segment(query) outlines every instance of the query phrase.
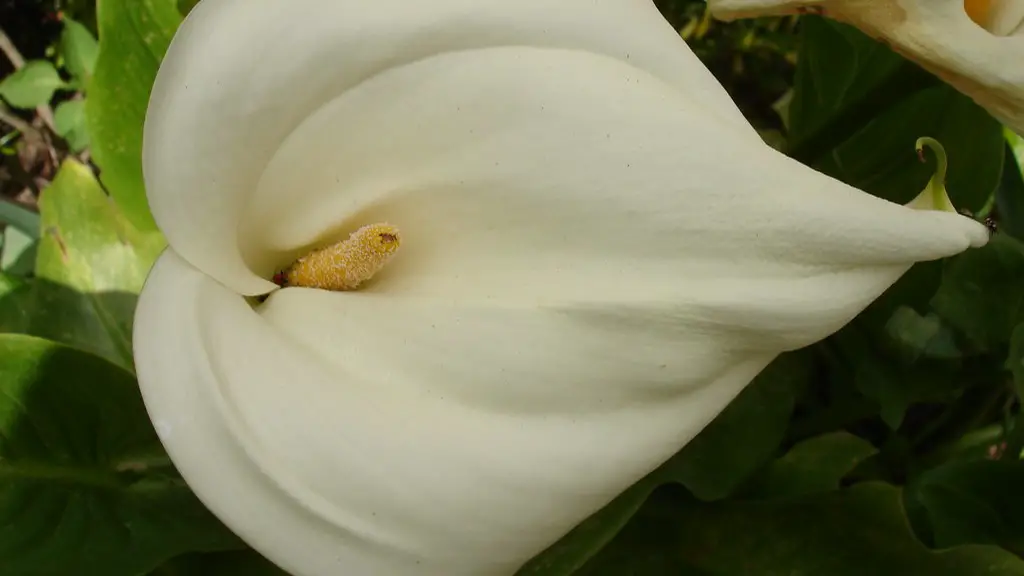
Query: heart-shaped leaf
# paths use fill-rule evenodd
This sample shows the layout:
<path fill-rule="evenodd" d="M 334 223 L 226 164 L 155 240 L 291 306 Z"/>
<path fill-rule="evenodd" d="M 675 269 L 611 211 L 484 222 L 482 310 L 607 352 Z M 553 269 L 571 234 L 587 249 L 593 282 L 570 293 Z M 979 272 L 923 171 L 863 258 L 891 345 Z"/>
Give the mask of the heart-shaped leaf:
<path fill-rule="evenodd" d="M 967 545 L 939 551 L 928 550 L 911 532 L 904 514 L 900 488 L 872 482 L 843 490 L 797 497 L 737 502 L 701 503 L 679 490 L 665 490 L 655 493 L 620 536 L 581 570 L 579 576 L 600 576 L 626 574 L 633 576 L 698 575 L 789 576 L 797 575 L 818 576 L 910 575 L 955 576 L 990 574 L 1002 576 L 1024 576 L 1024 560 L 996 546 Z"/>
<path fill-rule="evenodd" d="M 0 574 L 26 576 L 80 575 L 85 576 L 134 576 L 145 573 L 170 558 L 187 552 L 237 549 L 242 544 L 205 509 L 181 479 L 166 456 L 149 421 L 134 379 L 129 373 L 97 357 L 55 343 L 23 335 L 0 334 Z"/>

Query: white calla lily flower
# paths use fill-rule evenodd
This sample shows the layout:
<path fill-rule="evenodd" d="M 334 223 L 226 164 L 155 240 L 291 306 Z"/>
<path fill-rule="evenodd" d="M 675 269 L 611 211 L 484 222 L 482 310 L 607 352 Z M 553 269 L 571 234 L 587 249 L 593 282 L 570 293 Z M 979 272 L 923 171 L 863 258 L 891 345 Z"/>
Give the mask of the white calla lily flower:
<path fill-rule="evenodd" d="M 1020 134 L 1024 134 L 1024 56 L 1024 0 L 706 0 L 714 17 L 727 20 L 751 17 L 812 12 L 821 14 L 857 27 L 867 34 L 890 45 L 893 49 L 919 64 L 973 99 L 1002 122 Z"/>
<path fill-rule="evenodd" d="M 985 226 L 952 212 L 914 209 L 879 200 L 801 165 L 766 146 L 717 83 L 648 0 L 512 0 L 204 0 L 190 15 L 172 42 L 155 85 L 145 131 L 144 164 L 149 200 L 170 247 L 155 266 L 139 301 L 135 333 L 136 364 L 145 401 L 166 448 L 193 490 L 224 522 L 264 555 L 297 576 L 506 576 L 687 444 L 779 353 L 810 344 L 843 326 L 918 261 L 943 258 L 987 242 Z M 268 280 L 278 268 L 365 225 L 387 222 L 402 231 L 402 249 L 380 274 L 355 292 L 277 286 Z M 245 298 L 273 292 L 262 305 Z"/>

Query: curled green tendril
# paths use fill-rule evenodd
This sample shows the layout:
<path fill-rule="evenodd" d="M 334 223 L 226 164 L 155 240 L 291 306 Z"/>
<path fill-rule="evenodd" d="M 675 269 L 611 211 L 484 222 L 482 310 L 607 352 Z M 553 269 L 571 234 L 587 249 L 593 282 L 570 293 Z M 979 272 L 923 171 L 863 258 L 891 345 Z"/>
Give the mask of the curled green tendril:
<path fill-rule="evenodd" d="M 942 144 L 933 138 L 927 137 L 917 139 L 916 148 L 919 158 L 924 162 L 924 149 L 929 147 L 936 156 L 937 168 L 924 191 L 908 205 L 915 208 L 957 212 L 948 196 L 945 186 L 948 164 L 947 154 Z"/>

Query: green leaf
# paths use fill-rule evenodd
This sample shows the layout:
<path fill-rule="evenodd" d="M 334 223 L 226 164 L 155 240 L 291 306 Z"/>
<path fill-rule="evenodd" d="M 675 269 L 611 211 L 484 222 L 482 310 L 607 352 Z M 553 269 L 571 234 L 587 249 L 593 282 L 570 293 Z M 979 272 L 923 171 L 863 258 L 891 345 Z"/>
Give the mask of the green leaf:
<path fill-rule="evenodd" d="M 930 521 L 935 546 L 942 548 L 967 544 L 993 544 L 1002 546 L 1019 554 L 1024 552 L 1024 500 L 1021 496 L 1021 488 L 1024 484 L 1024 460 L 974 460 L 972 461 L 949 462 L 922 475 L 908 490 L 908 497 L 917 501 L 925 510 Z"/>
<path fill-rule="evenodd" d="M 914 537 L 904 515 L 900 489 L 886 484 L 860 484 L 849 489 L 793 498 L 739 502 L 701 503 L 678 491 L 663 491 L 654 495 L 616 540 L 584 567 L 580 576 L 607 576 L 625 574 L 632 576 L 696 575 L 791 576 L 905 576 L 909 575 L 952 576 L 981 575 L 1024 576 L 1024 561 L 998 547 L 973 545 L 932 552 Z"/>
<path fill-rule="evenodd" d="M 1010 371 L 1013 378 L 1015 393 L 1018 404 L 1018 410 L 1016 415 L 1013 419 L 1013 424 L 1006 437 L 1003 459 L 1020 459 L 1024 446 L 1024 324 L 1020 324 L 1014 330 L 1011 337 L 1007 358 L 1004 365 L 1005 369 Z"/>
<path fill-rule="evenodd" d="M 190 554 L 174 559 L 152 572 L 149 576 L 288 576 L 290 575 L 252 550 L 240 551 L 199 554 Z"/>
<path fill-rule="evenodd" d="M 3 302 L 4 298 L 20 289 L 25 284 L 25 280 L 17 277 L 0 272 L 0 302 Z M 0 326 L 2 326 L 2 316 L 0 316 Z M 4 330 L 0 329 L 0 332 L 7 332 Z"/>
<path fill-rule="evenodd" d="M 80 152 L 89 146 L 89 137 L 85 117 L 85 100 L 76 99 L 63 102 L 56 107 L 54 117 L 56 130 L 59 136 L 65 139 L 73 152 Z"/>
<path fill-rule="evenodd" d="M 64 60 L 64 64 L 70 74 L 80 83 L 81 87 L 86 87 L 94 72 L 99 51 L 99 44 L 90 31 L 83 25 L 65 15 L 62 19 L 64 26 L 60 40 L 60 49 Z"/>
<path fill-rule="evenodd" d="M 762 466 L 771 460 L 783 439 L 794 407 L 796 396 L 810 378 L 810 362 L 808 356 L 798 353 L 790 353 L 779 357 L 762 372 L 720 415 L 683 449 L 679 456 L 670 463 L 671 469 L 666 472 L 672 479 L 682 483 L 698 497 L 704 500 L 715 500 L 727 497 Z"/>
<path fill-rule="evenodd" d="M 998 216 L 999 230 L 1016 238 L 1024 240 L 1024 139 L 1006 129 L 1007 146 L 1006 155 L 1002 177 L 996 198 L 996 209 Z"/>
<path fill-rule="evenodd" d="M 841 480 L 859 464 L 877 451 L 870 442 L 846 432 L 835 432 L 816 437 L 797 444 L 790 451 L 770 465 L 756 480 L 749 491 L 744 491 L 744 496 L 761 497 L 784 497 L 799 496 L 832 491 L 839 488 Z"/>
<path fill-rule="evenodd" d="M 996 234 L 985 247 L 968 251 L 954 258 L 944 271 L 942 283 L 932 302 L 935 311 L 947 322 L 965 333 L 981 346 L 991 349 L 1007 343 L 1014 328 L 1024 321 L 1024 253 L 1024 244 L 1004 234 Z"/>
<path fill-rule="evenodd" d="M 42 60 L 35 60 L 26 62 L 25 66 L 0 81 L 0 95 L 14 108 L 31 109 L 48 103 L 58 89 L 64 87 L 64 83 L 52 63 Z"/>
<path fill-rule="evenodd" d="M 0 335 L 0 527 L 0 573 L 21 576 L 81 575 L 132 576 L 149 571 L 170 558 L 187 552 L 238 549 L 241 543 L 206 510 L 179 477 L 163 451 L 148 418 L 132 375 L 94 356 L 44 340 L 21 335 Z"/>
<path fill-rule="evenodd" d="M 800 53 L 794 85 L 794 92 L 788 110 L 791 138 L 797 141 L 805 139 L 831 119 L 842 114 L 853 102 L 865 97 L 885 82 L 888 77 L 899 69 L 903 60 L 888 47 L 865 36 L 851 26 L 820 17 L 803 17 L 800 24 Z"/>
<path fill-rule="evenodd" d="M 956 344 L 954 334 L 935 313 L 930 313 L 923 316 L 911 307 L 901 306 L 894 313 L 886 324 L 885 329 L 892 345 L 906 360 L 915 361 L 920 358 L 955 359 L 961 357 L 961 353 Z"/>
<path fill-rule="evenodd" d="M 922 92 L 877 116 L 874 121 L 838 148 L 818 165 L 819 169 L 847 183 L 880 197 L 902 204 L 907 203 L 923 190 L 934 171 L 934 165 L 921 163 L 915 151 L 915 141 L 922 136 L 930 136 L 940 141 L 947 151 L 949 162 L 947 189 L 951 200 L 957 208 L 978 212 L 991 200 L 1002 177 L 1004 148 L 1001 126 L 977 104 L 948 86 L 943 85 Z"/>
<path fill-rule="evenodd" d="M 790 155 L 807 165 L 815 164 L 873 120 L 882 111 L 888 109 L 925 89 L 940 84 L 936 78 L 851 26 L 817 16 L 801 16 L 800 55 L 797 66 L 793 98 L 789 109 L 790 127 Z"/>
<path fill-rule="evenodd" d="M 129 221 L 140 230 L 149 231 L 156 229 L 146 201 L 141 158 L 143 127 L 151 89 L 161 60 L 181 19 L 175 0 L 102 0 L 98 5 L 98 18 L 100 49 L 86 107 L 88 130 L 92 143 L 91 151 L 97 164 L 101 169 L 102 181 Z"/>
<path fill-rule="evenodd" d="M 941 141 L 950 160 L 947 189 L 954 206 L 977 212 L 989 203 L 1002 177 L 1004 148 L 1003 127 L 972 100 L 947 85 L 938 83 L 883 45 L 850 26 L 816 18 L 802 19 L 803 48 L 790 112 L 792 125 L 791 140 L 813 139 L 817 130 L 866 102 L 870 114 L 842 133 L 846 137 L 827 149 L 816 143 L 813 163 L 816 168 L 853 186 L 894 202 L 907 203 L 922 191 L 932 175 L 933 168 L 919 161 L 914 146 L 920 136 L 929 136 Z"/>
<path fill-rule="evenodd" d="M 13 333 L 32 334 L 28 328 L 31 321 L 31 309 L 23 304 L 23 298 L 29 284 L 25 279 L 9 274 L 0 272 L 0 333 Z"/>
<path fill-rule="evenodd" d="M 945 362 L 921 358 L 911 362 L 892 357 L 879 345 L 870 325 L 863 322 L 853 322 L 830 339 L 848 362 L 846 372 L 852 374 L 854 387 L 865 397 L 877 402 L 883 422 L 893 430 L 900 428 L 907 410 L 914 402 L 947 402 L 956 399 L 959 382 L 955 362 Z"/>
<path fill-rule="evenodd" d="M 1010 371 L 1013 376 L 1016 391 L 1019 397 L 1024 398 L 1024 324 L 1020 324 L 1014 330 L 1011 337 L 1009 353 L 1005 368 Z"/>
<path fill-rule="evenodd" d="M 139 233 L 120 213 L 104 192 L 87 167 L 69 159 L 62 166 L 56 178 L 42 194 L 39 203 L 43 230 L 36 267 L 36 309 L 42 308 L 55 326 L 46 330 L 44 335 L 65 334 L 59 340 L 100 355 L 125 368 L 132 368 L 131 332 L 136 294 L 140 291 L 149 270 L 165 243 L 159 233 Z"/>
<path fill-rule="evenodd" d="M 0 270 L 6 273 L 24 277 L 33 274 L 38 245 L 38 239 L 28 235 L 15 226 L 7 226 L 3 232 L 3 241 L 2 254 L 0 254 Z"/>

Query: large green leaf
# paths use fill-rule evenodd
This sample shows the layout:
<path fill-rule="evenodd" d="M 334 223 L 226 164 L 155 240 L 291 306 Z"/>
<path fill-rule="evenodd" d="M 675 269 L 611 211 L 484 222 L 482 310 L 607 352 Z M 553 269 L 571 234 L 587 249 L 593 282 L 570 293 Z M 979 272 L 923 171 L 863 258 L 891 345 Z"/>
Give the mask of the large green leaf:
<path fill-rule="evenodd" d="M 0 96 L 13 106 L 17 108 L 31 109 L 48 103 L 56 91 L 65 85 L 53 64 L 44 60 L 34 60 L 28 62 L 20 69 L 0 81 Z"/>
<path fill-rule="evenodd" d="M 920 162 L 915 149 L 917 138 L 930 135 L 944 144 L 949 160 L 947 191 L 956 208 L 978 212 L 991 200 L 1001 179 L 1005 146 L 1000 125 L 984 109 L 947 85 L 926 90 L 887 110 L 838 148 L 817 166 L 821 170 L 850 184 L 880 197 L 900 203 L 907 203 L 923 190 L 934 171 L 934 166 Z"/>
<path fill-rule="evenodd" d="M 996 198 L 996 208 L 998 215 L 999 230 L 1024 241 L 1024 139 L 1014 133 L 1007 130 L 1005 134 L 1007 142 L 1006 158 L 1002 177 Z"/>
<path fill-rule="evenodd" d="M 920 162 L 914 149 L 917 138 L 929 135 L 944 144 L 950 160 L 947 188 L 955 206 L 979 212 L 991 199 L 1002 176 L 1004 144 L 1002 126 L 972 100 L 947 85 L 938 82 L 882 44 L 847 25 L 815 17 L 803 18 L 801 58 L 790 108 L 791 126 L 790 137 L 799 148 L 802 140 L 815 139 L 816 132 L 824 126 L 840 139 L 827 146 L 817 144 L 810 159 L 817 169 L 880 197 L 906 204 L 922 190 L 934 170 Z M 851 126 L 831 126 L 850 117 L 851 109 L 866 109 L 866 117 L 856 118 Z"/>
<path fill-rule="evenodd" d="M 1020 324 L 1013 331 L 1006 360 L 1003 367 L 1012 374 L 1015 392 L 1018 404 L 1018 410 L 1010 430 L 1006 437 L 1006 443 L 1003 458 L 1019 460 L 1024 449 L 1024 324 Z"/>
<path fill-rule="evenodd" d="M 947 463 L 924 474 L 908 489 L 910 497 L 922 506 L 930 521 L 934 544 L 938 547 L 947 547 L 965 544 L 997 544 L 1024 554 L 1024 500 L 1020 494 L 1024 481 L 1024 460 L 974 460 Z"/>
<path fill-rule="evenodd" d="M 141 230 L 154 230 L 155 226 L 146 201 L 141 161 L 143 127 L 151 89 L 161 60 L 181 19 L 176 0 L 99 0 L 97 8 L 100 50 L 86 105 L 88 130 L 92 143 L 92 153 L 101 171 L 102 181 L 130 221 Z"/>
<path fill-rule="evenodd" d="M 932 302 L 936 312 L 952 325 L 965 333 L 982 346 L 992 348 L 1006 344 L 1016 326 L 1024 321 L 1024 243 L 1004 234 L 995 234 L 986 247 L 968 251 L 952 260 L 945 270 L 942 283 Z"/>
<path fill-rule="evenodd" d="M 800 53 L 791 101 L 786 110 L 789 121 L 789 154 L 807 164 L 814 164 L 869 123 L 881 112 L 903 102 L 923 90 L 941 84 L 936 78 L 851 26 L 817 16 L 802 16 L 800 22 Z"/>
<path fill-rule="evenodd" d="M 800 25 L 800 53 L 794 85 L 793 98 L 788 109 L 790 137 L 797 145 L 834 118 L 846 112 L 851 105 L 865 98 L 882 85 L 891 75 L 899 70 L 903 59 L 886 46 L 872 40 L 852 27 L 829 19 L 808 16 L 802 19 Z"/>
<path fill-rule="evenodd" d="M 771 461 L 784 437 L 794 407 L 795 399 L 810 378 L 810 366 L 808 357 L 801 353 L 791 353 L 779 357 L 760 374 L 731 404 L 669 463 L 665 473 L 674 480 L 682 483 L 698 497 L 705 500 L 714 500 L 727 497 L 762 466 Z"/>
<path fill-rule="evenodd" d="M 43 230 L 36 266 L 36 279 L 0 300 L 0 330 L 30 333 L 62 342 L 99 355 L 127 369 L 132 369 L 131 332 L 136 297 L 154 260 L 165 243 L 159 233 L 140 233 L 129 224 L 99 186 L 89 169 L 74 161 L 66 161 L 52 184 L 43 192 L 39 203 Z M 19 325 L 13 318 L 19 318 L 28 323 Z"/>
<path fill-rule="evenodd" d="M 786 454 L 771 464 L 743 494 L 747 497 L 790 497 L 831 491 L 838 488 L 842 479 L 865 459 L 876 453 L 875 447 L 865 440 L 846 432 L 835 432 L 816 437 L 797 444 Z"/>
<path fill-rule="evenodd" d="M 889 485 L 871 483 L 837 491 L 792 498 L 738 502 L 700 503 L 681 491 L 665 490 L 655 494 L 616 540 L 583 568 L 580 576 L 610 576 L 628 574 L 632 576 L 696 575 L 789 576 L 909 576 L 1024 575 L 1024 561 L 996 546 L 963 546 L 941 551 L 931 551 L 915 538 L 904 517 L 900 489 Z"/>
<path fill-rule="evenodd" d="M 0 299 L 4 298 L 5 296 L 18 289 L 25 281 L 17 277 L 5 274 L 0 271 Z"/>
<path fill-rule="evenodd" d="M 15 576 L 134 576 L 147 572 L 172 557 L 186 552 L 237 549 L 240 542 L 205 509 L 180 478 L 162 450 L 131 374 L 97 357 L 51 342 L 22 335 L 0 335 L 0 574 Z"/>

